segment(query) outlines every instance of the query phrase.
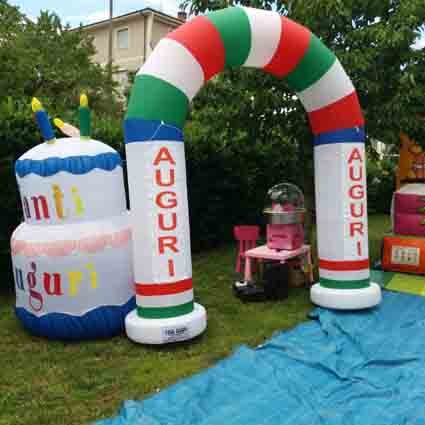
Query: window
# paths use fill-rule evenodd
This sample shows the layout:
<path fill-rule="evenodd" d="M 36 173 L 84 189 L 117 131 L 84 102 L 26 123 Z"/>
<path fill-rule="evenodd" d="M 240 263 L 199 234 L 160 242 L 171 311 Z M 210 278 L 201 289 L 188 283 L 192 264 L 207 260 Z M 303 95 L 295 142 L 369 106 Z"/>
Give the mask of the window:
<path fill-rule="evenodd" d="M 117 31 L 117 45 L 119 49 L 128 49 L 129 47 L 129 32 L 128 28 L 126 28 Z"/>

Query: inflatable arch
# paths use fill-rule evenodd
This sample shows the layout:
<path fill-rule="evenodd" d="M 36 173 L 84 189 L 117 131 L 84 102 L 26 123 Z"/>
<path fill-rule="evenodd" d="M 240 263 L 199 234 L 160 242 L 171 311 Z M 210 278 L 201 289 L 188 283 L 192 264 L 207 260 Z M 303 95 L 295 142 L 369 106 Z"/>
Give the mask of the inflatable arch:
<path fill-rule="evenodd" d="M 315 179 L 320 282 L 312 287 L 311 294 L 313 303 L 330 308 L 349 309 L 367 308 L 379 304 L 381 295 L 379 287 L 369 281 L 369 272 L 364 133 L 364 120 L 355 90 L 337 58 L 306 28 L 274 12 L 250 8 L 230 7 L 192 19 L 162 39 L 138 73 L 132 91 L 125 123 L 125 131 L 131 205 L 137 310 L 126 316 L 127 335 L 136 342 L 161 343 L 178 339 L 188 339 L 202 332 L 206 325 L 205 309 L 193 302 L 193 295 L 183 129 L 191 100 L 203 84 L 225 68 L 244 66 L 259 68 L 285 80 L 298 96 L 307 112 L 314 137 Z"/>

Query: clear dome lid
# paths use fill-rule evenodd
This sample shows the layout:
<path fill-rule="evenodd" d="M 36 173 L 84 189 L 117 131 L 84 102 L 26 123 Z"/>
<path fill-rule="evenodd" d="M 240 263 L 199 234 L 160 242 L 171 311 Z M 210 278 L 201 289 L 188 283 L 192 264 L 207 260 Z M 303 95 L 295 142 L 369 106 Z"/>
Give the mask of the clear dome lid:
<path fill-rule="evenodd" d="M 305 210 L 304 199 L 303 193 L 296 185 L 289 183 L 282 183 L 276 185 L 269 189 L 268 196 L 271 202 L 268 206 L 274 212 L 292 212 L 296 211 Z"/>

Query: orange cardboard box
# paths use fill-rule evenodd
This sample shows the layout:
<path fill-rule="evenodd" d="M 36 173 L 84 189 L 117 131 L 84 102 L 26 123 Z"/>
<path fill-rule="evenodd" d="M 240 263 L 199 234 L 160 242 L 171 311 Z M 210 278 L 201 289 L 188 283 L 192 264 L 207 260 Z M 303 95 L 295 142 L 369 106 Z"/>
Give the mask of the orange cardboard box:
<path fill-rule="evenodd" d="M 387 271 L 402 272 L 422 274 L 425 274 L 425 238 L 412 237 L 395 235 L 388 235 L 383 238 L 382 261 L 382 268 Z"/>

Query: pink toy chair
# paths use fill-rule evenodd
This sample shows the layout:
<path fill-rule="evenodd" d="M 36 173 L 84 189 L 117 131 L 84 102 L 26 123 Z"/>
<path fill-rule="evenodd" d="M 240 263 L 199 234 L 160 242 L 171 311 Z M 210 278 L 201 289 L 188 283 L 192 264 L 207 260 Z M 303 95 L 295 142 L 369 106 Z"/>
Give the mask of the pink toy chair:
<path fill-rule="evenodd" d="M 241 225 L 239 226 L 235 226 L 233 230 L 235 239 L 239 242 L 239 251 L 237 255 L 236 270 L 237 274 L 242 272 L 241 264 L 245 257 L 245 251 L 254 248 L 259 237 L 260 231 L 260 227 L 253 225 Z"/>

